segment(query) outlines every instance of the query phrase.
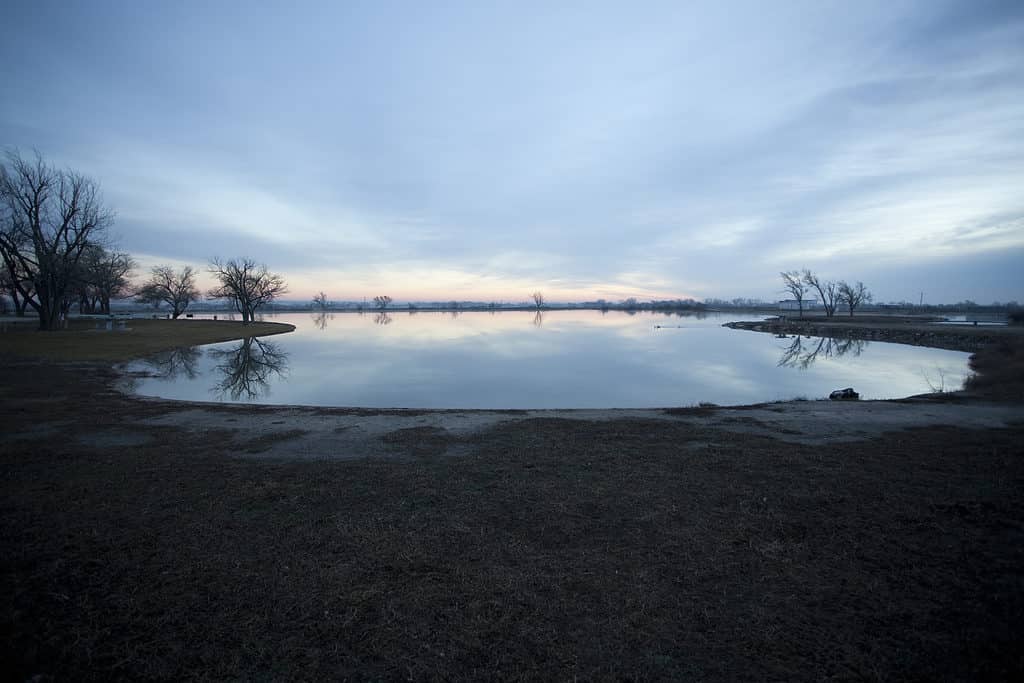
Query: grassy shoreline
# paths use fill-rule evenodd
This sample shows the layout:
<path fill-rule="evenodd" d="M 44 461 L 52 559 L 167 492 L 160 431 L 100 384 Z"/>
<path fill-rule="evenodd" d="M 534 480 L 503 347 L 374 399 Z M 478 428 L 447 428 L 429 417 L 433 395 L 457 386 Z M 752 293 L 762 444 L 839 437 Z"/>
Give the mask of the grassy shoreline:
<path fill-rule="evenodd" d="M 256 336 L 267 336 L 288 333 L 295 329 L 295 325 L 272 322 L 259 322 L 247 324 L 238 321 L 139 319 L 127 320 L 124 329 L 115 328 L 110 330 L 100 327 L 96 321 L 71 319 L 67 329 L 50 332 L 40 332 L 24 324 L 11 328 L 0 334 L 0 355 L 6 354 L 57 361 L 101 361 L 122 362 L 173 349 L 230 341 Z"/>
<path fill-rule="evenodd" d="M 724 323 L 727 328 L 777 334 L 861 339 L 970 352 L 975 352 L 991 346 L 1003 343 L 1018 343 L 1024 341 L 1024 327 L 1014 326 L 1002 326 L 938 325 L 933 318 L 910 317 L 864 316 L 843 319 L 839 317 L 807 316 L 802 318 L 782 317 L 772 318 L 762 321 L 745 321 Z"/>

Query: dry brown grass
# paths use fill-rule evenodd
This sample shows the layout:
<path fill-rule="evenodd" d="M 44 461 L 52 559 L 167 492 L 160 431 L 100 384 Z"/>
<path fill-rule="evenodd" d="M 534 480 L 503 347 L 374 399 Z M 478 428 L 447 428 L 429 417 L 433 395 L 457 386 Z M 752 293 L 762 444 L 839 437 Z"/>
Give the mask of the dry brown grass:
<path fill-rule="evenodd" d="M 353 461 L 288 462 L 241 458 L 225 450 L 223 433 L 139 425 L 140 418 L 176 407 L 100 391 L 111 371 L 99 366 L 17 362 L 8 366 L 0 396 L 0 594 L 0 658 L 11 681 L 49 674 L 57 680 L 527 680 L 1022 680 L 1024 661 L 1020 625 L 1024 620 L 1024 459 L 1020 447 L 1021 428 L 983 432 L 952 428 L 895 433 L 872 441 L 818 448 L 662 421 L 533 419 L 504 425 L 460 441 L 467 457 L 441 457 L 440 442 L 457 437 L 435 429 L 401 430 L 382 437 L 395 457 Z M 129 431 L 147 438 L 129 448 L 87 436 Z"/>
<path fill-rule="evenodd" d="M 970 358 L 970 367 L 976 374 L 969 378 L 965 384 L 965 388 L 972 393 L 996 399 L 1024 401 L 1024 342 L 1007 338 L 976 353 Z"/>
<path fill-rule="evenodd" d="M 245 325 L 237 321 L 192 320 L 188 319 L 170 320 L 135 319 L 127 321 L 126 329 L 97 329 L 97 322 L 92 320 L 72 320 L 67 330 L 39 332 L 30 324 L 10 325 L 0 335 L 0 355 L 12 355 L 60 361 L 124 361 L 175 348 L 229 341 L 252 336 L 264 336 L 285 333 L 294 330 L 294 325 L 264 322 Z"/>
<path fill-rule="evenodd" d="M 139 426 L 142 418 L 189 406 L 129 398 L 111 389 L 115 373 L 105 364 L 33 362 L 5 357 L 0 393 L 0 660 L 10 681 L 50 675 L 57 680 L 408 680 L 1024 680 L 1024 563 L 1024 456 L 1020 444 L 1024 426 L 982 432 L 951 427 L 888 434 L 885 438 L 818 448 L 664 421 L 530 419 L 465 438 L 427 427 L 393 431 L 381 438 L 392 457 L 350 462 L 287 462 L 242 458 L 227 449 L 224 431 Z M 58 358 L 83 358 L 83 351 L 114 352 L 118 334 L 73 330 L 51 336 L 25 332 L 18 344 L 37 337 Z M 993 349 L 974 358 L 986 388 L 1014 385 L 1020 374 L 1020 348 Z M 139 325 L 153 344 L 194 344 L 206 320 Z M 121 349 L 122 357 L 159 350 L 139 336 Z M 465 458 L 441 456 L 456 438 Z M 268 441 L 255 439 L 249 448 L 258 454 Z"/>

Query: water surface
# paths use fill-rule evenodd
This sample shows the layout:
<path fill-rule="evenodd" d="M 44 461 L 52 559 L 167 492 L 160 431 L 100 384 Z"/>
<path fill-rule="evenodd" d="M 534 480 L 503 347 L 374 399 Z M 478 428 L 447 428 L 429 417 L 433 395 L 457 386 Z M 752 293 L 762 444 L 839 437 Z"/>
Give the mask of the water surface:
<path fill-rule="evenodd" d="M 152 375 L 137 380 L 137 393 L 174 399 L 333 406 L 432 408 L 633 408 L 695 405 L 698 401 L 732 405 L 798 398 L 820 398 L 837 388 L 852 386 L 865 398 L 895 398 L 941 389 L 958 389 L 968 373 L 966 353 L 876 342 L 772 335 L 720 327 L 725 322 L 744 318 L 733 315 L 667 316 L 661 314 L 587 311 L 507 312 L 287 314 L 266 318 L 296 325 L 295 333 L 180 350 L 131 364 L 127 369 Z"/>

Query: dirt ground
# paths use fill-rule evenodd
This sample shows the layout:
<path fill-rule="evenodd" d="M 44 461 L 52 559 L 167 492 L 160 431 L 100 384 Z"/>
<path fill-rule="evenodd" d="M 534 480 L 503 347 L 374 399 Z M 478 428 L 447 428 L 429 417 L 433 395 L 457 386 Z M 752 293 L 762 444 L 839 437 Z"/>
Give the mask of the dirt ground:
<path fill-rule="evenodd" d="M 879 680 L 1021 680 L 1024 676 L 1024 413 L 1020 389 L 1021 349 L 1010 345 L 975 357 L 979 377 L 969 393 L 891 402 L 795 402 L 736 408 L 689 408 L 661 411 L 390 411 L 208 405 L 143 399 L 122 392 L 123 378 L 105 364 L 42 361 L 5 356 L 0 396 L 2 651 L 6 679 L 352 679 Z"/>

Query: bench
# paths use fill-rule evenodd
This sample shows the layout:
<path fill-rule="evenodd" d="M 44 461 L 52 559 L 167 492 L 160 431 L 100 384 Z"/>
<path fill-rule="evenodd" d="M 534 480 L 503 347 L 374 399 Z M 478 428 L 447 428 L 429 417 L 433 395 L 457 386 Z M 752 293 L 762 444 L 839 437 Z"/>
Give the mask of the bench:
<path fill-rule="evenodd" d="M 97 329 L 102 329 L 113 330 L 116 323 L 118 329 L 123 330 L 127 329 L 126 325 L 128 321 L 133 319 L 133 314 L 129 313 L 120 313 L 116 314 L 111 314 L 104 319 L 97 320 Z"/>

